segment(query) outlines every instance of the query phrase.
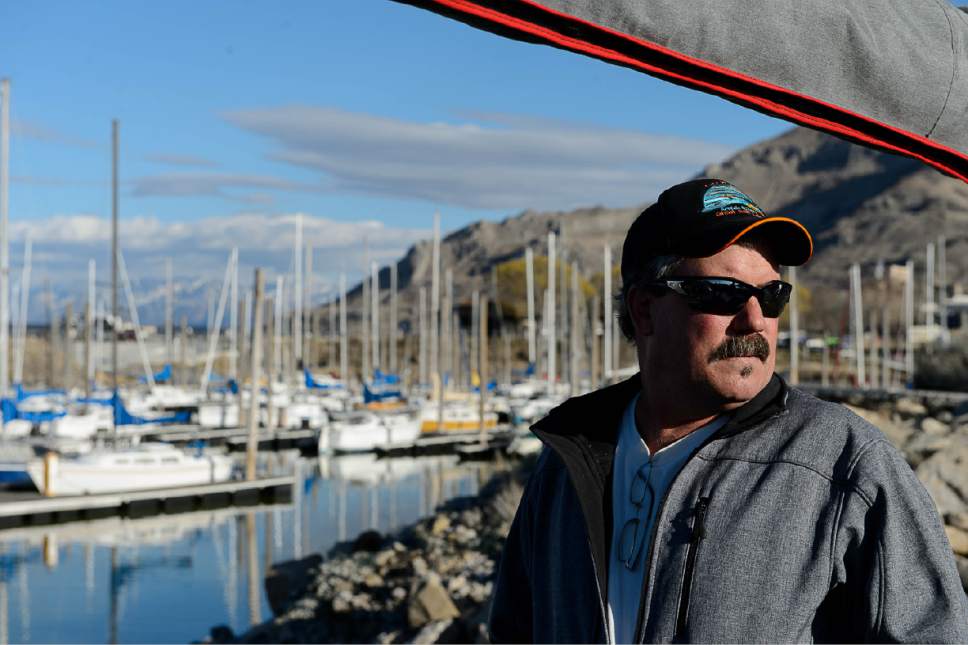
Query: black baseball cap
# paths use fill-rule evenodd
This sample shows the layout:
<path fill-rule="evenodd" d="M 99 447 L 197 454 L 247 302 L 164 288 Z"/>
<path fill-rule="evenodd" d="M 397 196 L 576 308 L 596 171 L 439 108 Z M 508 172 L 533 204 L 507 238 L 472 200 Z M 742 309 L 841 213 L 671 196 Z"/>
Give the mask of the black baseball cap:
<path fill-rule="evenodd" d="M 747 195 L 723 179 L 703 178 L 685 182 L 667 189 L 658 197 L 657 201 L 642 212 L 631 225 L 624 242 L 621 269 L 623 281 L 632 281 L 646 261 L 657 256 L 708 257 L 718 253 L 754 231 L 771 246 L 776 261 L 781 265 L 798 266 L 807 262 L 812 255 L 813 242 L 807 228 L 792 218 L 768 215 Z"/>

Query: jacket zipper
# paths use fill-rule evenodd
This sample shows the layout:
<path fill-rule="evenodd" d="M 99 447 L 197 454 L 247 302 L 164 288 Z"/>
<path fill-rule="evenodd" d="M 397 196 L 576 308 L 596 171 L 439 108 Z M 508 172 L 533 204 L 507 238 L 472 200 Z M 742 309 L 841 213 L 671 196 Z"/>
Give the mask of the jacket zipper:
<path fill-rule="evenodd" d="M 593 547 L 590 538 L 585 537 L 588 544 L 595 582 L 603 624 L 603 628 L 605 633 L 605 642 L 612 645 L 612 641 L 610 637 L 610 633 L 608 615 L 605 606 L 605 602 L 598 576 L 598 565 L 596 564 Z"/>
<path fill-rule="evenodd" d="M 646 622 L 644 618 L 645 603 L 651 575 L 651 562 L 656 540 L 666 504 L 668 498 L 685 465 L 685 463 L 669 484 L 662 499 L 653 524 L 647 558 L 644 564 L 646 568 L 644 573 L 637 620 L 636 643 L 644 643 L 646 628 Z M 706 439 L 700 446 L 696 448 L 687 460 L 686 464 L 715 437 L 719 433 L 715 433 Z M 709 497 L 704 498 L 708 504 Z M 703 519 L 705 514 L 704 510 Z"/>
<path fill-rule="evenodd" d="M 684 632 L 688 613 L 691 588 L 695 566 L 695 562 L 700 542 L 706 537 L 705 519 L 710 497 L 701 497 L 695 507 L 695 518 L 693 523 L 692 532 L 687 554 L 674 635 L 673 641 L 677 642 Z"/>

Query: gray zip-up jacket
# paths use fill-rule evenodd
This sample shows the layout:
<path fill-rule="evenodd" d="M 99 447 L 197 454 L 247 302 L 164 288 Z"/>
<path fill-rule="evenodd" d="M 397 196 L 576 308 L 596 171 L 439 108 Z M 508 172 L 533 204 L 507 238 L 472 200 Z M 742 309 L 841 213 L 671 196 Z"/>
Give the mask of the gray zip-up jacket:
<path fill-rule="evenodd" d="M 645 562 L 646 570 L 636 630 L 640 642 L 868 642 L 873 641 L 968 642 L 968 604 L 934 503 L 904 460 L 880 431 L 843 407 L 790 388 L 776 375 L 762 392 L 732 415 L 731 420 L 693 453 L 662 499 Z M 641 385 L 637 375 L 626 382 L 565 402 L 532 428 L 546 445 L 527 485 L 504 549 L 492 601 L 489 629 L 494 642 L 604 642 L 608 562 L 611 531 L 611 470 L 621 415 Z"/>

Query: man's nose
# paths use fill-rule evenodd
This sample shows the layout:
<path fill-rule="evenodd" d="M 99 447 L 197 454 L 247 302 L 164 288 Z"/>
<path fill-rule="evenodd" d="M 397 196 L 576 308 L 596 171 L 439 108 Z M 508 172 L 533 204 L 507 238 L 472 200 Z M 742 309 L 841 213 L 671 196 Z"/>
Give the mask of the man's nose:
<path fill-rule="evenodd" d="M 766 323 L 761 306 L 758 300 L 755 296 L 751 296 L 744 305 L 742 309 L 736 314 L 730 326 L 735 333 L 748 334 L 765 331 Z"/>

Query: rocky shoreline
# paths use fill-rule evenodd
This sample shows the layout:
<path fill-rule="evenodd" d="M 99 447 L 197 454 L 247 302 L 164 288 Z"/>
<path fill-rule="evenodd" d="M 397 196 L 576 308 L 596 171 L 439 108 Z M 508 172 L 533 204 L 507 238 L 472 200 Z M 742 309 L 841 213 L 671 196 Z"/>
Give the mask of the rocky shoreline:
<path fill-rule="evenodd" d="M 485 627 L 489 597 L 504 541 L 534 457 L 517 463 L 512 470 L 495 475 L 476 497 L 453 498 L 433 514 L 390 536 L 367 531 L 351 542 L 339 544 L 323 559 L 320 555 L 272 566 L 264 584 L 275 617 L 237 636 L 226 626 L 215 627 L 206 641 L 221 643 L 373 642 L 404 643 L 487 642 Z M 968 404 L 950 404 L 903 398 L 893 401 L 866 401 L 856 398 L 844 404 L 882 429 L 904 455 L 936 503 L 954 551 L 964 587 L 968 590 Z"/>
<path fill-rule="evenodd" d="M 384 643 L 488 642 L 484 631 L 493 580 L 503 544 L 534 458 L 517 463 L 511 470 L 497 474 L 473 497 L 453 498 L 438 508 L 435 514 L 423 519 L 390 536 L 371 531 L 364 532 L 351 542 L 337 544 L 324 559 L 319 555 L 274 565 L 265 578 L 265 588 L 274 617 L 238 636 L 224 625 L 213 628 L 206 642 L 225 643 L 267 643 L 373 642 Z"/>

